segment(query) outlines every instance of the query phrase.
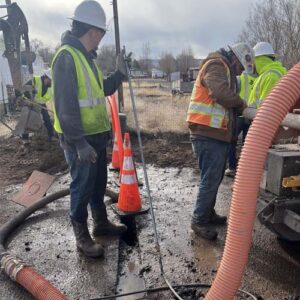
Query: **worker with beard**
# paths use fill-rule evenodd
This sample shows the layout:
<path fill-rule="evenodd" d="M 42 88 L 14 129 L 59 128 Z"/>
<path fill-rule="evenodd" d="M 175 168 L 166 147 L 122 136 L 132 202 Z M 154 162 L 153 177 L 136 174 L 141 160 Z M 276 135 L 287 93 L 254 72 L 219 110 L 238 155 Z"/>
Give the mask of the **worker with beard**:
<path fill-rule="evenodd" d="M 108 220 L 104 198 L 107 182 L 107 167 L 106 148 L 109 137 L 110 124 L 106 109 L 106 102 L 105 97 L 113 94 L 126 77 L 126 66 L 122 56 L 117 56 L 117 71 L 108 78 L 104 79 L 101 71 L 95 61 L 96 50 L 107 29 L 105 12 L 100 4 L 93 0 L 88 0 L 80 3 L 75 10 L 72 23 L 72 29 L 63 34 L 61 46 L 55 55 L 52 66 L 55 113 L 54 129 L 58 132 L 65 157 L 70 169 L 71 178 L 70 189 L 70 216 L 76 240 L 77 248 L 90 257 L 99 257 L 103 255 L 103 247 L 92 239 L 88 229 L 87 221 L 88 217 L 88 204 L 90 207 L 94 223 L 93 236 L 98 237 L 104 235 L 119 235 L 125 232 L 127 228 L 122 224 L 114 224 Z"/>

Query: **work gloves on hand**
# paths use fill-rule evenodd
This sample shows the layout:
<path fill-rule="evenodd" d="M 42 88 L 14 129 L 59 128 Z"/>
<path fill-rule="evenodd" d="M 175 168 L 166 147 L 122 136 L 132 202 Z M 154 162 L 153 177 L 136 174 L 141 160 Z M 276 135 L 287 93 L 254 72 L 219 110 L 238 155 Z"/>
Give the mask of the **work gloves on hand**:
<path fill-rule="evenodd" d="M 116 62 L 116 67 L 117 71 L 121 72 L 127 79 L 128 74 L 127 76 L 126 64 L 124 58 L 124 51 L 122 50 L 120 54 L 117 55 Z"/>
<path fill-rule="evenodd" d="M 85 144 L 83 147 L 77 148 L 77 152 L 79 160 L 83 162 L 87 162 L 96 163 L 97 159 L 97 154 L 95 150 L 92 146 L 87 143 L 85 143 Z"/>

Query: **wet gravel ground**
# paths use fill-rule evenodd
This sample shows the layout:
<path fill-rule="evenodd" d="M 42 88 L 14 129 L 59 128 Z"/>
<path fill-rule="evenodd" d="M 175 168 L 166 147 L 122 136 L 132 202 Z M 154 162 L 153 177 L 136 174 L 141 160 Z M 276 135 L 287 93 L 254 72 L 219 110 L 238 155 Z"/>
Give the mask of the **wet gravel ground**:
<path fill-rule="evenodd" d="M 218 227 L 219 235 L 217 241 L 207 241 L 196 236 L 190 228 L 190 220 L 197 191 L 198 174 L 196 170 L 186 168 L 181 170 L 175 169 L 158 169 L 154 167 L 149 167 L 149 175 L 154 208 L 165 273 L 167 278 L 172 284 L 211 283 L 215 276 L 221 259 L 225 241 L 226 227 Z M 241 289 L 248 291 L 255 295 L 260 299 L 269 300 L 300 299 L 300 243 L 279 242 L 275 235 L 269 231 L 257 221 L 254 228 L 253 243 L 247 267 L 242 282 Z M 123 261 L 122 266 L 123 273 L 121 277 L 123 281 L 119 288 L 123 291 L 128 291 L 123 279 L 128 273 L 128 262 L 135 265 L 135 273 L 139 274 L 148 288 L 157 287 L 166 285 L 160 274 L 159 260 L 156 253 L 153 226 L 150 214 L 137 217 L 139 243 L 137 249 L 124 245 L 125 254 L 127 250 L 127 261 Z M 218 213 L 226 215 L 229 210 L 232 180 L 225 177 L 219 191 L 216 209 Z M 207 289 L 194 289 L 190 290 L 184 289 L 180 293 L 184 299 L 202 299 L 201 295 L 206 293 Z M 174 299 L 170 292 L 148 295 L 145 299 Z M 264 194 L 263 199 L 273 198 L 271 194 Z M 241 295 L 237 295 L 236 299 L 251 299 Z M 258 201 L 258 211 L 262 205 Z M 137 299 L 127 297 L 126 299 Z"/>
<path fill-rule="evenodd" d="M 9 239 L 6 244 L 8 251 L 23 259 L 29 265 L 63 293 L 70 299 L 88 299 L 103 295 L 114 293 L 117 280 L 119 245 L 119 238 L 102 238 L 98 240 L 104 247 L 105 257 L 100 259 L 86 258 L 76 250 L 75 242 L 71 225 L 68 217 L 69 199 L 69 195 L 48 205 L 28 218 L 20 227 L 16 229 Z M 0 272 L 0 299 L 5 300 L 20 299 L 25 300 L 34 299 L 25 290 L 10 280 L 6 275 Z M 16 213 L 24 209 L 10 200 L 12 196 L 21 186 L 21 185 L 4 188 L 0 202 L 1 210 L 0 225 L 9 219 Z M 49 193 L 63 189 L 68 186 L 69 176 L 66 175 L 62 177 L 50 188 Z"/>
<path fill-rule="evenodd" d="M 156 251 L 153 224 L 150 213 L 137 217 L 138 241 L 137 246 L 129 246 L 122 242 L 119 253 L 119 240 L 101 240 L 105 248 L 105 259 L 87 259 L 76 251 L 72 232 L 68 218 L 69 197 L 66 197 L 49 205 L 28 219 L 21 228 L 17 229 L 7 243 L 8 249 L 22 258 L 44 276 L 71 299 L 89 299 L 111 294 L 162 286 L 166 285 L 161 275 L 158 256 Z M 190 219 L 197 191 L 198 172 L 190 168 L 159 168 L 149 165 L 148 172 L 164 268 L 166 276 L 172 284 L 211 283 L 215 276 L 221 259 L 225 241 L 226 227 L 218 227 L 219 236 L 216 241 L 206 241 L 195 235 L 190 228 Z M 297 300 L 300 295 L 300 245 L 278 242 L 277 237 L 256 221 L 253 242 L 247 267 L 242 282 L 241 288 L 254 294 L 261 300 Z M 19 189 L 21 185 L 2 188 L 0 204 L 1 208 L 0 225 L 22 208 L 10 200 L 15 191 Z M 0 299 L 6 300 L 17 299 L 32 299 L 32 297 L 1 273 L 0 278 Z M 221 214 L 227 214 L 230 204 L 232 179 L 225 178 L 219 190 L 216 211 Z M 141 294 L 137 296 L 123 297 L 122 300 L 137 299 L 174 299 L 169 291 L 150 294 Z M 181 289 L 179 292 L 183 299 L 201 299 L 207 289 Z M 70 180 L 66 174 L 52 186 L 50 191 L 65 188 Z M 109 179 L 109 186 L 115 189 L 117 180 L 114 176 Z M 147 198 L 145 184 L 142 189 L 143 200 Z M 139 165 L 138 171 L 141 181 L 143 176 Z M 239 295 L 235 299 L 248 299 Z M 267 194 L 263 198 L 273 197 Z"/>

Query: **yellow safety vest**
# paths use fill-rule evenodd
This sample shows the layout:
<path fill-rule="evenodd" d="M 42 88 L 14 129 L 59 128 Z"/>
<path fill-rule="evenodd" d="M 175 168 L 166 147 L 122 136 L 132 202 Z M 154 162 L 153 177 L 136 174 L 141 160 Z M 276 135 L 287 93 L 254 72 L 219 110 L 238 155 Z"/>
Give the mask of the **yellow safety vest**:
<path fill-rule="evenodd" d="M 65 50 L 69 52 L 74 60 L 77 77 L 78 97 L 82 127 L 85 135 L 91 135 L 108 131 L 110 130 L 110 122 L 107 114 L 105 97 L 103 87 L 103 76 L 95 61 L 94 62 L 98 75 L 100 86 L 97 80 L 92 69 L 84 55 L 78 50 L 68 45 L 65 45 L 58 50 L 53 60 L 52 66 L 60 52 Z M 58 133 L 62 133 L 61 126 L 54 107 L 54 128 Z M 52 84 L 54 90 L 55 81 Z"/>
<path fill-rule="evenodd" d="M 253 88 L 256 77 L 255 75 L 246 73 L 245 72 L 239 77 L 240 83 L 240 94 L 239 92 L 240 97 L 248 102 L 250 94 Z"/>
<path fill-rule="evenodd" d="M 252 87 L 256 89 L 252 91 L 255 93 L 255 99 L 250 99 L 248 105 L 251 107 L 258 109 L 260 108 L 262 104 L 265 99 L 261 99 L 260 95 L 261 91 L 261 83 L 265 76 L 266 76 L 271 73 L 272 73 L 278 76 L 278 81 L 284 74 L 282 73 L 278 70 L 274 69 L 270 69 L 259 76 L 260 77 L 256 80 L 255 85 L 256 86 Z"/>
<path fill-rule="evenodd" d="M 194 85 L 189 106 L 188 111 L 187 121 L 193 123 L 204 125 L 215 128 L 223 129 L 227 129 L 229 120 L 229 113 L 227 109 L 213 100 L 209 92 L 207 87 L 202 84 L 202 80 L 204 76 L 204 72 L 208 64 L 213 61 L 218 61 L 222 62 L 226 70 L 228 79 L 229 87 L 231 80 L 230 75 L 230 71 L 228 67 L 225 62 L 221 59 L 211 59 L 204 64 L 200 70 Z"/>
<path fill-rule="evenodd" d="M 40 76 L 33 76 L 33 81 L 32 79 L 33 85 L 33 87 L 36 91 L 35 100 L 40 103 L 45 103 L 52 99 L 52 97 L 51 88 L 48 88 L 45 94 L 42 97 L 42 80 Z"/>

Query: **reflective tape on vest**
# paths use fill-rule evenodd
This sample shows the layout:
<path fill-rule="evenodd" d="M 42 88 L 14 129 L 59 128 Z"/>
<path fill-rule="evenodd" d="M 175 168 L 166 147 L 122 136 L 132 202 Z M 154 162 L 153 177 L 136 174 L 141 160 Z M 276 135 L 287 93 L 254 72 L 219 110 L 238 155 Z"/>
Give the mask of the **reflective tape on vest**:
<path fill-rule="evenodd" d="M 126 184 L 133 184 L 137 183 L 137 180 L 135 174 L 131 175 L 122 175 L 121 182 L 121 183 Z"/>
<path fill-rule="evenodd" d="M 224 109 L 216 107 L 217 106 L 207 105 L 206 105 L 202 103 L 191 101 L 189 108 L 189 112 L 194 112 L 199 113 L 211 115 L 212 113 L 216 115 L 224 116 Z"/>
<path fill-rule="evenodd" d="M 134 166 L 132 157 L 124 157 L 123 170 L 127 171 L 131 171 L 134 170 Z"/>
<path fill-rule="evenodd" d="M 87 107 L 91 107 L 99 105 L 105 105 L 106 103 L 106 102 L 105 98 L 100 98 L 94 99 L 96 98 L 92 99 L 94 98 L 90 99 L 79 99 L 79 104 L 80 108 Z"/>

